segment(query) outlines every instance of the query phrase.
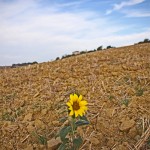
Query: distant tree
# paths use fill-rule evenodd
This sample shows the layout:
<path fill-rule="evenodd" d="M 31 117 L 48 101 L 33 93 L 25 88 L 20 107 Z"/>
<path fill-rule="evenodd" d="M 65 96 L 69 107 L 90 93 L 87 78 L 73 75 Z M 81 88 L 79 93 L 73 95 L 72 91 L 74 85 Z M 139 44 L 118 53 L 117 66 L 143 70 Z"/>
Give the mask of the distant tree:
<path fill-rule="evenodd" d="M 114 48 L 116 47 L 110 45 L 105 48 L 107 49 Z"/>
<path fill-rule="evenodd" d="M 56 60 L 59 60 L 61 58 L 57 57 Z"/>
<path fill-rule="evenodd" d="M 104 49 L 103 48 L 103 46 L 99 46 L 97 49 L 97 51 Z"/>
<path fill-rule="evenodd" d="M 110 45 L 105 48 L 108 49 L 112 48 L 112 46 Z"/>
<path fill-rule="evenodd" d="M 90 53 L 95 51 L 97 50 L 91 50 L 87 51 L 87 53 Z"/>
<path fill-rule="evenodd" d="M 81 51 L 80 54 L 88 53 L 87 52 L 87 51 Z"/>
<path fill-rule="evenodd" d="M 144 38 L 144 40 L 137 43 L 137 44 L 150 43 L 150 40 L 146 38 L 145 40 Z"/>
<path fill-rule="evenodd" d="M 36 61 L 34 61 L 33 64 L 38 64 L 38 62 Z"/>
<path fill-rule="evenodd" d="M 142 42 L 146 43 L 150 42 L 150 40 L 148 39 L 144 39 L 144 41 Z"/>
<path fill-rule="evenodd" d="M 61 59 L 67 58 L 75 55 L 71 54 L 69 55 L 63 55 Z"/>
<path fill-rule="evenodd" d="M 37 64 L 39 63 L 35 61 L 33 62 L 24 63 L 12 64 L 12 66 L 10 67 L 14 68 L 22 66 L 33 65 L 33 64 Z"/>

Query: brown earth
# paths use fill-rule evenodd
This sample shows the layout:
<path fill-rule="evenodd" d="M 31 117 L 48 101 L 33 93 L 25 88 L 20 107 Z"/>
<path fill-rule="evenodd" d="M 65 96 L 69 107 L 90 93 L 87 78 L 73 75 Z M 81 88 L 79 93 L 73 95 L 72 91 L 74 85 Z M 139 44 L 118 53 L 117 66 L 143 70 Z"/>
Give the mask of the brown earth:
<path fill-rule="evenodd" d="M 123 150 L 134 149 L 139 150 L 150 149 L 150 44 L 140 44 L 138 45 L 115 48 L 103 51 L 98 51 L 91 53 L 84 54 L 60 60 L 23 67 L 11 69 L 0 69 L 0 150 L 11 150 L 56 149 L 59 139 L 55 140 L 54 137 L 62 125 L 58 120 L 65 115 L 61 112 L 66 109 L 65 103 L 69 100 L 69 94 L 77 90 L 89 103 L 89 109 L 86 115 L 91 125 L 79 129 L 79 132 L 83 138 L 84 142 L 80 150 Z M 46 139 L 48 144 L 45 146 Z"/>

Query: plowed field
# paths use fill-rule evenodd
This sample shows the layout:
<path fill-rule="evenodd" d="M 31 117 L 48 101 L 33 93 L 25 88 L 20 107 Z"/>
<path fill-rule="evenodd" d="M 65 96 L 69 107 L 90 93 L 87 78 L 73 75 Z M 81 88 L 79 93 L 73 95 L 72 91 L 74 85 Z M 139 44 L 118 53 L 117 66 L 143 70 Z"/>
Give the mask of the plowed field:
<path fill-rule="evenodd" d="M 62 125 L 59 121 L 59 118 L 63 117 L 66 113 L 62 113 L 66 108 L 65 104 L 69 99 L 69 94 L 78 91 L 89 103 L 88 108 L 89 108 L 86 115 L 91 124 L 78 130 L 84 141 L 83 146 L 79 149 L 86 150 L 129 150 L 127 149 L 143 150 L 150 149 L 150 44 L 139 44 L 137 45 L 129 46 L 94 52 L 75 56 L 60 60 L 16 68 L 0 69 L 0 150 L 30 150 L 57 149 L 57 144 L 52 147 L 52 141 Z"/>

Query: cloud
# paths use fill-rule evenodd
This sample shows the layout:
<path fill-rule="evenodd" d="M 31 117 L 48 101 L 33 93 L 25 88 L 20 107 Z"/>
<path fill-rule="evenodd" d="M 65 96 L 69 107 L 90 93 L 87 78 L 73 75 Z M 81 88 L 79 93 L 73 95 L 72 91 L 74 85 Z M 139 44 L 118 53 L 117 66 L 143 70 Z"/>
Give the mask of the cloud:
<path fill-rule="evenodd" d="M 6 41 L 13 46 L 15 46 L 19 44 L 20 43 L 24 44 L 28 44 L 36 42 L 44 45 L 45 43 L 52 42 L 56 41 L 59 42 L 70 39 L 78 39 L 83 37 L 86 38 L 94 38 L 97 36 L 101 35 L 101 36 L 116 32 L 117 32 L 123 28 L 124 27 L 115 27 L 115 26 L 110 28 L 107 24 L 107 19 L 103 18 L 104 17 L 96 18 L 95 19 L 96 14 L 92 12 L 80 12 L 76 13 L 68 12 L 60 12 L 54 11 L 58 9 L 57 7 L 50 9 L 52 8 L 47 9 L 39 8 L 37 4 L 32 1 L 26 4 L 20 5 L 23 3 L 12 4 L 5 7 L 10 10 L 7 14 L 2 13 L 2 15 L 0 15 L 0 22 L 1 20 L 0 29 L 0 34 L 2 35 L 0 38 L 1 43 L 6 43 Z M 107 30 L 101 30 L 105 25 L 106 29 Z M 20 11 L 17 7 L 21 8 Z M 92 18 L 94 19 L 89 19 Z"/>
<path fill-rule="evenodd" d="M 143 31 L 138 33 L 134 33 L 125 35 L 120 35 L 112 36 L 112 35 L 108 37 L 109 39 L 109 41 L 110 45 L 119 46 L 127 45 L 131 45 L 140 41 L 141 41 L 146 38 L 150 37 L 150 28 L 148 28 Z M 116 45 L 116 41 L 119 41 L 118 45 L 117 43 Z"/>
<path fill-rule="evenodd" d="M 146 0 L 130 0 L 128 1 L 124 1 L 118 4 L 114 4 L 112 9 L 106 11 L 107 16 L 108 15 L 112 13 L 114 11 L 119 10 L 125 7 L 130 6 L 136 5 L 141 3 L 145 1 Z"/>
<path fill-rule="evenodd" d="M 69 7 L 73 6 L 74 7 L 79 6 L 84 3 L 90 1 L 88 0 L 84 0 L 80 1 L 71 2 L 61 3 L 58 4 L 57 2 L 56 4 L 57 9 L 59 6 L 59 8 L 64 7 Z"/>
<path fill-rule="evenodd" d="M 14 63 L 28 62 L 32 61 L 36 61 L 40 62 L 47 61 L 54 59 L 59 56 L 60 57 L 65 54 L 69 54 L 76 50 L 89 50 L 94 49 L 101 45 L 106 46 L 109 44 L 116 46 L 127 45 L 134 41 L 138 42 L 141 38 L 145 38 L 150 37 L 149 32 L 146 30 L 141 33 L 126 35 L 119 36 L 118 34 L 131 28 L 132 25 L 127 25 L 117 24 L 115 20 L 111 20 L 105 16 L 98 14 L 94 11 L 85 10 L 79 9 L 79 11 L 63 11 L 62 8 L 73 6 L 73 3 L 70 2 L 66 4 L 51 4 L 44 6 L 39 3 L 43 2 L 39 0 L 29 0 L 25 1 L 21 0 L 14 0 L 10 2 L 0 1 L 0 61 L 0 65 L 10 65 Z M 75 7 L 79 5 L 77 2 Z M 86 2 L 87 0 L 83 1 Z"/>
<path fill-rule="evenodd" d="M 130 10 L 126 11 L 122 11 L 126 14 L 126 17 L 150 17 L 150 12 L 148 12 L 137 10 L 139 11 L 135 10 Z"/>

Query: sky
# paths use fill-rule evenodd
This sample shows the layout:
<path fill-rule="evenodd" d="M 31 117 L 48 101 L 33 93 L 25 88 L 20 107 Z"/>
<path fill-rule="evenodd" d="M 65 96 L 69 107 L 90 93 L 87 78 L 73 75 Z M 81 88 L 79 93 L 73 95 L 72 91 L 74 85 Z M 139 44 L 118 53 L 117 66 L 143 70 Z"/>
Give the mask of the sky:
<path fill-rule="evenodd" d="M 101 44 L 104 48 L 109 45 L 117 47 L 131 45 L 147 38 L 150 39 L 150 0 L 0 0 L 0 66 L 7 65 L 11 65 L 17 63 L 34 62 L 32 61 L 45 62 L 54 60 L 58 57 L 62 57 L 63 55 L 70 54 L 74 51 L 80 51 L 97 49 Z"/>

